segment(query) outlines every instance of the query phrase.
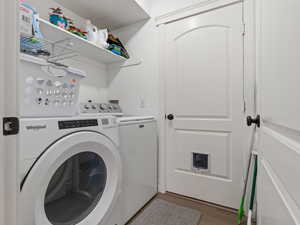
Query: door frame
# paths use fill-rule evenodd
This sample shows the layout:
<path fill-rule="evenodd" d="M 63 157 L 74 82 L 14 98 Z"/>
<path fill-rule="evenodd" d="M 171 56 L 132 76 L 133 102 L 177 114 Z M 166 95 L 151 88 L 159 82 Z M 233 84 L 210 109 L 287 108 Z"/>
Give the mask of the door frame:
<path fill-rule="evenodd" d="M 0 29 L 6 31 L 1 33 L 0 40 L 0 45 L 2 50 L 0 54 L 0 108 L 1 124 L 3 117 L 17 117 L 17 92 L 16 83 L 18 68 L 18 61 L 19 43 L 18 32 L 19 34 L 18 25 L 19 18 L 18 15 L 18 0 L 12 1 L 0 0 Z M 17 161 L 18 157 L 17 148 L 17 136 L 11 136 L 3 137 L 3 131 L 1 131 L 0 146 L 0 172 L 1 170 L 0 179 L 0 198 L 5 200 L 0 202 L 0 224 L 11 225 L 17 225 L 17 200 L 18 192 Z"/>
<path fill-rule="evenodd" d="M 259 100 L 256 92 L 258 88 L 257 75 L 257 59 L 256 36 L 256 0 L 244 0 L 244 22 L 245 26 L 244 47 L 244 63 L 245 83 L 245 87 L 246 111 L 246 116 L 250 115 L 250 116 L 254 117 L 257 115 L 259 107 Z M 247 143 L 248 148 L 245 149 L 250 152 L 245 152 L 244 157 L 244 181 L 246 177 L 246 166 L 248 162 L 248 158 L 251 150 L 250 147 L 252 147 L 252 150 L 256 151 L 258 147 L 258 129 L 250 128 L 246 128 L 249 135 L 249 139 Z M 250 198 L 247 198 L 245 204 L 247 207 L 250 203 Z M 250 188 L 251 182 L 248 181 L 248 191 Z M 254 208 L 255 212 L 257 211 L 257 203 Z M 256 215 L 254 212 L 253 215 Z"/>
<path fill-rule="evenodd" d="M 158 122 L 159 120 L 159 167 L 159 192 L 163 193 L 167 192 L 166 180 L 167 172 L 167 154 L 166 137 L 167 125 L 165 116 L 167 112 L 166 111 L 166 51 L 165 47 L 166 35 L 166 25 L 173 22 L 193 16 L 195 16 L 206 12 L 238 3 L 243 2 L 244 8 L 244 18 L 243 18 L 245 25 L 244 52 L 244 91 L 246 108 L 245 113 L 245 119 L 247 115 L 255 115 L 255 93 L 256 67 L 255 36 L 255 27 L 254 12 L 255 2 L 252 0 L 208 0 L 201 3 L 195 4 L 189 7 L 172 12 L 155 18 L 156 24 L 158 29 L 159 49 L 158 53 L 159 67 L 159 88 L 160 112 Z M 247 151 L 251 145 L 251 129 L 247 133 L 248 140 L 245 148 Z M 244 152 L 244 164 L 243 169 L 246 174 L 246 168 L 248 152 Z"/>
<path fill-rule="evenodd" d="M 5 156 L 4 147 L 4 139 L 2 135 L 0 137 L 0 199 L 3 199 L 5 195 L 5 184 L 4 186 L 5 179 L 5 175 L 3 166 L 5 161 L 4 156 Z M 4 73 L 5 75 L 4 66 L 4 55 L 2 50 L 0 53 L 0 117 L 3 118 L 4 116 L 4 83 Z M 5 224 L 5 218 L 4 220 L 5 210 L 5 205 L 3 201 L 0 201 L 0 225 Z M 4 14 L 3 16 L 4 10 L 3 12 L 4 5 L 4 1 L 0 1 L 0 29 L 3 30 L 4 28 Z M 4 37 L 3 32 L 1 32 L 0 41 L 0 49 L 4 49 Z M 3 126 L 2 124 L 2 120 L 1 118 L 0 124 L 1 130 Z M 0 133 L 3 133 L 2 129 Z"/>

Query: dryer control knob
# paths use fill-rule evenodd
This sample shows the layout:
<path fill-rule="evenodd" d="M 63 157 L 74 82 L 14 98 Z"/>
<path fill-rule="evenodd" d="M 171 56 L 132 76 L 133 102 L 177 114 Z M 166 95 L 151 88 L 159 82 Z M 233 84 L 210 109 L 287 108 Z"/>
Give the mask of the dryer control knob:
<path fill-rule="evenodd" d="M 108 108 L 107 104 L 100 104 L 100 109 L 103 110 L 107 110 Z"/>
<path fill-rule="evenodd" d="M 53 82 L 50 80 L 49 79 L 46 83 L 47 86 L 52 87 L 53 86 Z"/>

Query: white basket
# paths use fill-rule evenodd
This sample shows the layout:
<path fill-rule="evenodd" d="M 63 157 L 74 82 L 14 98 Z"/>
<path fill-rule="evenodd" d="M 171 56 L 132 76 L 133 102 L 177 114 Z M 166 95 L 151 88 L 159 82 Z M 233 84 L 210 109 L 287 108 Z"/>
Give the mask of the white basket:
<path fill-rule="evenodd" d="M 62 65 L 50 63 L 45 60 L 24 54 L 21 54 L 20 70 L 18 82 L 19 82 L 19 111 L 21 117 L 50 117 L 73 116 L 78 114 L 78 103 L 80 80 L 86 76 L 84 72 L 74 68 L 67 67 Z"/>

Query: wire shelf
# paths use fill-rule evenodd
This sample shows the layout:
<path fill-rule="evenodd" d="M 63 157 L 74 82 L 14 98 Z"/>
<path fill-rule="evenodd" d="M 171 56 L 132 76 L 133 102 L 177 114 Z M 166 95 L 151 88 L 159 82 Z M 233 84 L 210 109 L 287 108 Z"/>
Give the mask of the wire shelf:
<path fill-rule="evenodd" d="M 32 55 L 37 57 L 46 59 L 47 61 L 54 62 L 60 61 L 65 59 L 72 58 L 78 56 L 78 54 L 72 47 L 70 40 L 63 40 L 58 42 L 54 42 L 44 39 L 40 39 L 33 37 L 27 37 L 21 36 L 20 39 L 20 46 L 21 52 Z"/>

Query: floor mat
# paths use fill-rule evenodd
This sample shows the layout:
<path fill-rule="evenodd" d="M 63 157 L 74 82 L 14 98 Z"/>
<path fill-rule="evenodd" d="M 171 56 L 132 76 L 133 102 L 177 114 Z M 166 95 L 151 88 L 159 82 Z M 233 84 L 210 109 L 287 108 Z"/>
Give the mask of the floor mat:
<path fill-rule="evenodd" d="M 156 199 L 147 206 L 144 211 L 134 219 L 130 225 L 197 225 L 200 223 L 201 213 L 199 211 L 179 206 L 160 199 Z"/>

